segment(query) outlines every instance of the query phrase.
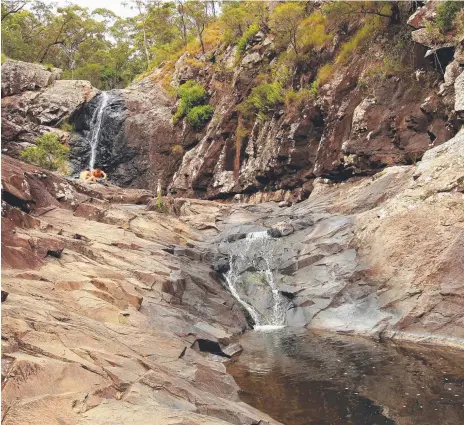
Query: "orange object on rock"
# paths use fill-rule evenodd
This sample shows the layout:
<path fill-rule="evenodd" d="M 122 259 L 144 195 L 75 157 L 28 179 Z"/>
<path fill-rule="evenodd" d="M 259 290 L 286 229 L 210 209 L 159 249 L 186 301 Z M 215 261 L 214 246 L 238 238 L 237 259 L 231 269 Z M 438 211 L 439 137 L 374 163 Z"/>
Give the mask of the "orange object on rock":
<path fill-rule="evenodd" d="M 106 179 L 107 177 L 106 173 L 101 170 L 102 169 L 97 168 L 92 171 L 92 175 L 97 179 Z"/>

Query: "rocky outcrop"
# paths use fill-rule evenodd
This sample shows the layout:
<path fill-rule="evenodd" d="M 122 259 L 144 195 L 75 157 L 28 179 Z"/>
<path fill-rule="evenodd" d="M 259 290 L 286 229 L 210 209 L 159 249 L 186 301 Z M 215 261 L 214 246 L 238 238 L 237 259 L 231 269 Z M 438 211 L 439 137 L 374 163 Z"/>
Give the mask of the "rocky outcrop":
<path fill-rule="evenodd" d="M 214 64 L 199 56 L 194 59 L 203 61 L 202 73 L 195 72 L 183 56 L 174 74 L 174 86 L 190 78 L 196 79 L 208 88 L 216 113 L 197 145 L 198 135 L 183 131 L 183 138 L 189 138 L 195 147 L 186 153 L 170 187 L 172 193 L 211 199 L 239 197 L 243 199 L 273 199 L 299 201 L 306 198 L 311 192 L 315 177 L 327 177 L 333 180 L 343 180 L 356 175 L 373 174 L 388 166 L 414 163 L 431 147 L 443 143 L 455 134 L 462 122 L 459 117 L 461 89 L 459 85 L 462 69 L 458 62 L 460 53 L 451 42 L 432 55 L 426 55 L 429 46 L 411 43 L 411 72 L 398 75 L 387 72 L 382 78 L 372 79 L 372 69 L 376 67 L 382 70 L 384 51 L 388 51 L 395 42 L 393 31 L 385 38 L 379 37 L 376 43 L 370 43 L 368 55 L 354 55 L 349 66 L 339 68 L 324 86 L 319 88 L 318 101 L 307 99 L 299 106 L 280 105 L 266 120 L 255 119 L 245 127 L 239 120 L 235 107 L 248 96 L 257 79 L 264 76 L 275 61 L 276 52 L 272 39 L 260 32 L 249 43 L 240 61 L 235 65 L 236 50 L 231 47 L 214 52 Z M 304 87 L 313 77 L 312 70 L 336 52 L 336 48 L 327 49 L 320 57 L 316 51 L 310 63 L 295 76 L 294 89 Z M 409 24 L 418 31 L 425 31 L 426 21 L 435 17 L 435 3 L 429 2 L 411 17 Z M 444 83 L 440 85 L 444 74 Z"/>
<path fill-rule="evenodd" d="M 56 174 L 4 157 L 2 163 L 2 287 L 9 297 L 2 297 L 2 422 L 9 425 L 40 424 L 86 424 L 133 423 L 142 424 L 184 422 L 195 424 L 276 424 L 272 419 L 239 401 L 237 385 L 227 373 L 223 363 L 227 358 L 196 352 L 191 346 L 198 339 L 212 341 L 231 355 L 239 351 L 234 340 L 247 326 L 244 315 L 233 298 L 223 287 L 219 275 L 211 270 L 211 247 L 207 240 L 219 231 L 214 229 L 200 230 L 189 225 L 188 220 L 146 210 L 147 192 L 68 180 Z M 14 199 L 28 201 L 30 210 L 20 210 Z M 200 205 L 193 206 L 199 219 L 209 207 Z M 188 247 L 189 252 L 181 251 L 179 247 Z M 188 212 L 186 204 L 181 210 Z"/>
<path fill-rule="evenodd" d="M 16 157 L 24 147 L 35 142 L 36 137 L 44 133 L 52 131 L 58 133 L 64 142 L 68 141 L 69 135 L 59 129 L 59 125 L 87 102 L 91 100 L 97 91 L 89 82 L 76 80 L 59 80 L 61 70 L 48 71 L 44 66 L 17 61 L 8 60 L 2 66 L 2 128 L 3 152 Z"/>
<path fill-rule="evenodd" d="M 147 188 L 155 191 L 159 178 L 165 187 L 180 160 L 174 148 L 179 142 L 171 121 L 171 112 L 172 102 L 167 96 L 161 86 L 153 81 L 150 76 L 140 81 L 123 90 L 114 90 L 108 93 L 110 98 L 104 113 L 97 154 L 96 166 L 104 169 L 109 174 L 111 181 L 121 186 Z M 73 169 L 77 172 L 89 164 L 90 148 L 87 140 L 91 128 L 92 118 L 99 101 L 98 96 L 73 116 L 72 120 L 75 124 L 78 135 L 71 140 Z"/>
<path fill-rule="evenodd" d="M 1 97 L 16 95 L 26 91 L 35 91 L 46 88 L 61 77 L 62 70 L 56 68 L 49 70 L 43 65 L 28 63 L 20 61 L 7 60 L 2 66 L 1 84 L 2 88 Z"/>

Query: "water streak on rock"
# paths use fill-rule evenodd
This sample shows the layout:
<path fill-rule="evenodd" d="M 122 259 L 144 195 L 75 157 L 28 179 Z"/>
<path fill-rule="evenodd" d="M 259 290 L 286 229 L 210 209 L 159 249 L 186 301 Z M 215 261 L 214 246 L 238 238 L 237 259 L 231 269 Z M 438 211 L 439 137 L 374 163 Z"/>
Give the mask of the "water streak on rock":
<path fill-rule="evenodd" d="M 266 231 L 248 233 L 246 237 L 228 246 L 230 268 L 225 277 L 229 290 L 250 315 L 255 324 L 254 328 L 260 330 L 271 330 L 285 326 L 286 319 L 286 308 L 288 303 L 279 292 L 275 281 L 273 268 L 275 252 L 275 241 Z M 263 286 L 252 288 L 253 283 L 248 282 L 245 276 L 250 271 Z M 261 302 L 253 292 L 257 292 L 260 298 L 265 298 L 269 300 L 264 308 L 256 306 Z"/>

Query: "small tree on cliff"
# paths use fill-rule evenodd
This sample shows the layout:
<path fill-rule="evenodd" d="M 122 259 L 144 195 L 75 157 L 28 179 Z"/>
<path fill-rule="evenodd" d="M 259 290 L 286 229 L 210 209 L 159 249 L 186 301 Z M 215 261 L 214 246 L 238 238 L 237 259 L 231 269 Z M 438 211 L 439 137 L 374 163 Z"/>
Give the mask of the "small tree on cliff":
<path fill-rule="evenodd" d="M 300 25 L 305 13 L 305 8 L 304 4 L 295 2 L 289 2 L 277 5 L 270 16 L 270 25 L 271 29 L 276 36 L 276 40 L 279 45 L 284 47 L 288 45 L 291 45 L 297 57 L 299 53 L 299 35 Z"/>
<path fill-rule="evenodd" d="M 60 143 L 59 136 L 55 133 L 47 133 L 40 136 L 36 139 L 37 146 L 30 146 L 21 152 L 20 157 L 26 162 L 54 171 L 60 171 L 67 174 L 67 163 L 69 159 L 69 147 L 65 146 Z"/>
<path fill-rule="evenodd" d="M 204 44 L 203 35 L 205 29 L 209 21 L 209 17 L 207 13 L 207 10 L 202 2 L 192 1 L 188 1 L 185 5 L 185 11 L 187 16 L 191 22 L 194 28 L 199 39 L 203 55 L 205 52 L 205 48 Z"/>

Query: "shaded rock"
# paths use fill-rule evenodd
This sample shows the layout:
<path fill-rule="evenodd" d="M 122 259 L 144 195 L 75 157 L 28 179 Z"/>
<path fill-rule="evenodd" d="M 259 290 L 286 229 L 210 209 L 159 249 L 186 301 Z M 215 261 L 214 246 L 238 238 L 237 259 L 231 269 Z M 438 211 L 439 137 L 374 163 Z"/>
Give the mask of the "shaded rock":
<path fill-rule="evenodd" d="M 6 301 L 8 297 L 9 293 L 7 291 L 1 290 L 1 301 L 2 303 Z"/>
<path fill-rule="evenodd" d="M 225 353 L 217 342 L 205 339 L 198 339 L 192 344 L 191 348 L 200 352 L 205 352 L 213 354 L 219 356 L 229 358 L 232 356 L 226 353 Z"/>
<path fill-rule="evenodd" d="M 56 258 L 61 258 L 64 248 L 56 250 L 47 250 L 47 256 L 50 256 Z"/>

